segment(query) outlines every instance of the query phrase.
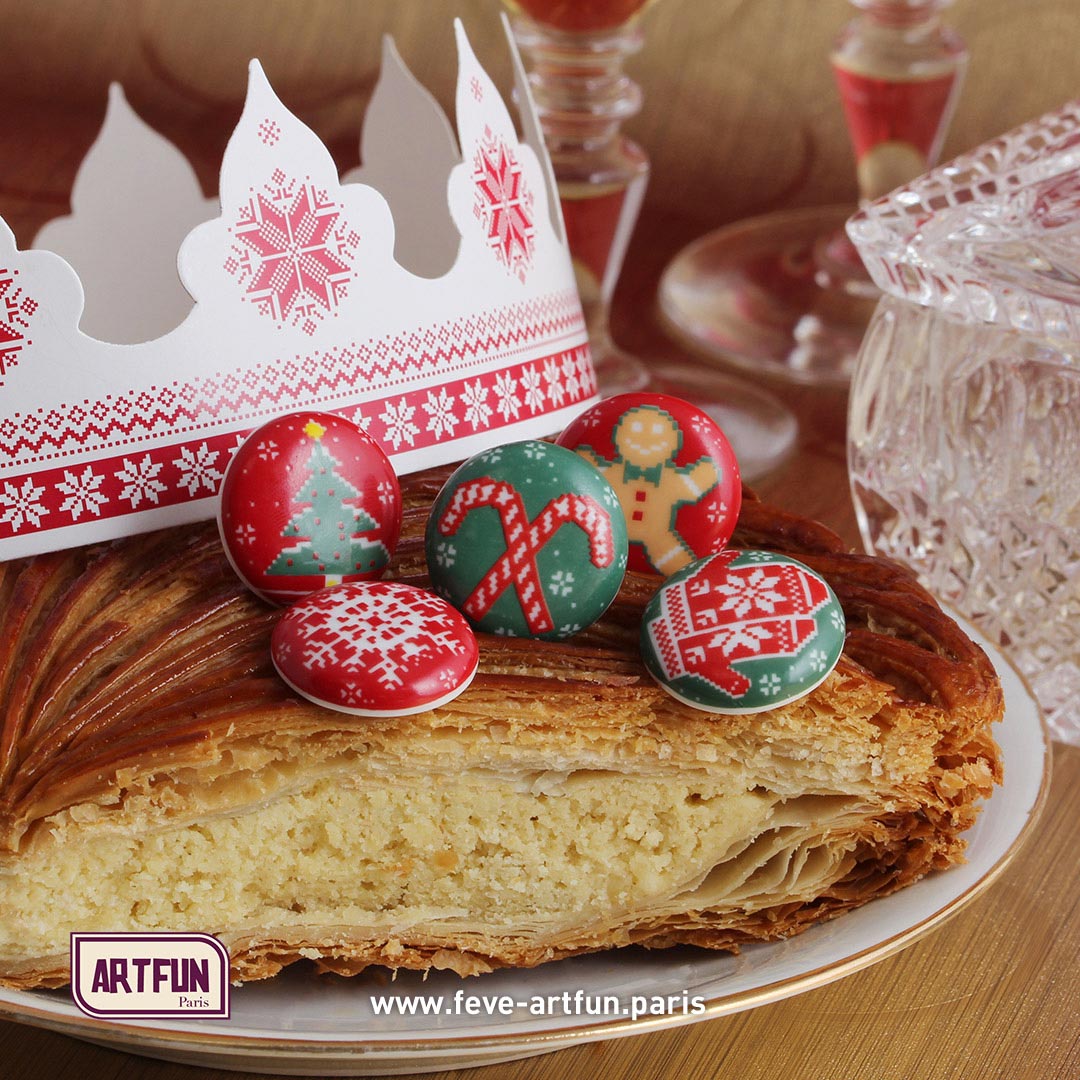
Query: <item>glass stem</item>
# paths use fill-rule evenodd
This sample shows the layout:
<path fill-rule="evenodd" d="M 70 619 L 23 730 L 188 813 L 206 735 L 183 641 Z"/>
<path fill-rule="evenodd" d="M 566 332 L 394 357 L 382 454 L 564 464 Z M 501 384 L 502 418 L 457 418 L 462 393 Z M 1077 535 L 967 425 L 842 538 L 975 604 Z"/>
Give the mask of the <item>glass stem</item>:
<path fill-rule="evenodd" d="M 599 357 L 612 352 L 608 326 L 609 307 L 632 230 L 639 213 L 649 173 L 648 159 L 640 147 L 620 132 L 620 123 L 640 110 L 642 91 L 622 70 L 625 59 L 640 49 L 643 35 L 635 22 L 603 31 L 562 31 L 520 15 L 515 17 L 515 35 L 530 63 L 530 84 L 557 180 L 570 250 L 594 353 Z"/>

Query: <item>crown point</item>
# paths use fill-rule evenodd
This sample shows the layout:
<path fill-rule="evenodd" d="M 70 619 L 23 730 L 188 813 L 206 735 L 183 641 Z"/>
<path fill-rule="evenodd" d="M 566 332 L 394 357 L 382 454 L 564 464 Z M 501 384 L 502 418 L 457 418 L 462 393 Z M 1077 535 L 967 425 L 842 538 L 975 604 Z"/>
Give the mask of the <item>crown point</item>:
<path fill-rule="evenodd" d="M 248 100 L 255 99 L 261 94 L 268 94 L 275 96 L 268 77 L 261 63 L 256 57 L 249 62 L 248 71 Z"/>
<path fill-rule="evenodd" d="M 304 427 L 304 433 L 314 440 L 320 440 L 325 433 L 327 429 L 316 421 L 311 419 Z"/>
<path fill-rule="evenodd" d="M 120 82 L 114 81 L 109 85 L 102 131 L 108 126 L 118 124 L 123 125 L 130 120 L 134 120 L 136 126 L 142 125 L 141 120 L 132 108 Z M 101 132 L 97 138 L 101 139 Z"/>

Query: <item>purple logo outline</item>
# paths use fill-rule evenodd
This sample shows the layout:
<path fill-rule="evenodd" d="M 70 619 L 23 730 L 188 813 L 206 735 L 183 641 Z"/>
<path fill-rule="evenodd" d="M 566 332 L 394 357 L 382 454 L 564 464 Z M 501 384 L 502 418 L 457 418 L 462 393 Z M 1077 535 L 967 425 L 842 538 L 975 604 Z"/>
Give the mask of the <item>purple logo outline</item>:
<path fill-rule="evenodd" d="M 70 952 L 71 996 L 74 1003 L 84 1014 L 96 1019 L 120 1019 L 182 1016 L 229 1019 L 231 1015 L 230 986 L 229 976 L 230 964 L 228 951 L 216 937 L 202 932 L 77 932 L 70 932 Z M 219 982 L 219 1008 L 207 1009 L 192 1006 L 167 1009 L 143 1009 L 124 1007 L 114 1009 L 102 1009 L 88 1003 L 83 997 L 79 981 L 80 966 L 83 956 L 81 944 L 90 941 L 108 941 L 123 945 L 141 942 L 163 943 L 167 942 L 186 943 L 199 942 L 210 946 L 221 962 L 216 972 Z M 119 949 L 117 959 L 127 959 L 129 954 Z M 176 955 L 168 958 L 183 960 L 185 956 L 179 949 Z"/>

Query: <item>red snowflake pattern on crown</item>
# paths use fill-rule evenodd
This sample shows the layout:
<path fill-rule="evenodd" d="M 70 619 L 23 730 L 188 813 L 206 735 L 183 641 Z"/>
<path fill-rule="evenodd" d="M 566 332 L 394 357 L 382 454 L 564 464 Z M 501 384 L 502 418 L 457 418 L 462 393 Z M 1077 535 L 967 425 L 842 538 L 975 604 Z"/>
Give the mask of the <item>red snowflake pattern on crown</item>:
<path fill-rule="evenodd" d="M 307 179 L 301 182 L 277 168 L 261 191 L 252 193 L 231 232 L 237 238 L 223 267 L 245 286 L 244 296 L 255 303 L 259 311 L 279 324 L 299 325 L 309 336 L 315 332 L 317 321 L 336 309 L 354 273 L 351 265 L 361 237 L 343 218 L 339 206 Z"/>
<path fill-rule="evenodd" d="M 534 197 L 523 176 L 520 164 L 505 140 L 494 134 L 489 127 L 485 127 L 484 135 L 473 157 L 473 180 L 475 187 L 474 213 L 486 231 L 488 244 L 501 262 L 523 282 L 533 260 L 535 231 L 533 213 Z"/>
<path fill-rule="evenodd" d="M 19 272 L 0 267 L 0 300 L 4 306 L 0 310 L 0 387 L 9 369 L 17 365 L 19 355 L 25 347 L 33 344 L 25 335 L 30 328 L 30 321 L 38 309 L 39 303 L 25 294 L 23 289 L 15 284 L 15 278 Z"/>

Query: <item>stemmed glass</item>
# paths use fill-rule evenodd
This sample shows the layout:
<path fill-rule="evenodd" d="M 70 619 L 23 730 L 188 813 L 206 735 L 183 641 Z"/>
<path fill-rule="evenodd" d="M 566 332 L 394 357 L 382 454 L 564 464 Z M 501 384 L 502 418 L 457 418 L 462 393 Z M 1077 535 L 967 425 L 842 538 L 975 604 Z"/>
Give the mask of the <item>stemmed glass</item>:
<path fill-rule="evenodd" d="M 640 111 L 642 91 L 623 71 L 624 61 L 642 47 L 643 35 L 638 17 L 651 0 L 505 0 L 512 11 L 514 35 L 530 65 L 529 80 L 558 185 L 568 241 L 590 337 L 590 345 L 601 393 L 606 396 L 643 388 L 676 394 L 694 402 L 719 422 L 738 453 L 744 476 L 759 476 L 781 461 L 793 446 L 797 430 L 793 415 L 770 394 L 700 365 L 648 365 L 614 345 L 609 332 L 610 303 L 649 179 L 649 160 L 643 149 L 620 131 L 621 122 Z"/>
<path fill-rule="evenodd" d="M 831 206 L 781 212 L 738 222 L 698 239 L 678 254 L 662 276 L 659 295 L 662 316 L 677 338 L 708 358 L 808 385 L 846 387 L 865 330 L 880 294 L 842 228 L 855 206 Z M 960 38 L 941 22 L 940 11 L 950 0 L 850 0 L 861 12 L 839 35 L 830 57 L 856 159 L 860 201 L 871 201 L 926 171 L 936 161 L 957 97 L 968 55 Z"/>
<path fill-rule="evenodd" d="M 619 130 L 622 121 L 640 111 L 641 89 L 621 71 L 624 60 L 640 49 L 643 37 L 635 16 L 648 0 L 615 0 L 599 4 L 575 4 L 549 0 L 518 0 L 513 25 L 515 37 L 524 54 L 531 59 L 530 83 L 559 190 L 565 226 L 599 383 L 606 395 L 640 388 L 649 381 L 643 361 L 615 347 L 608 326 L 611 299 L 648 181 L 649 161 L 642 149 Z"/>

